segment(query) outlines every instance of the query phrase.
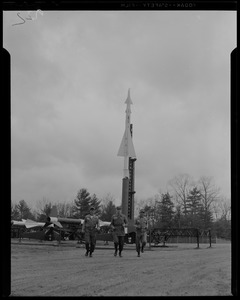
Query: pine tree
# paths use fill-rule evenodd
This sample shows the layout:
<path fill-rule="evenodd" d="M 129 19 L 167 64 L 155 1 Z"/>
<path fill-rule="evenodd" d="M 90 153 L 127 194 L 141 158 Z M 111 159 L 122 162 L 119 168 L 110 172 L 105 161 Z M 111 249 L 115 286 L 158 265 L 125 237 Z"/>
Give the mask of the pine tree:
<path fill-rule="evenodd" d="M 83 219 L 88 212 L 89 214 L 89 210 L 91 205 L 91 197 L 89 192 L 88 192 L 86 188 L 83 188 L 79 190 L 77 194 L 76 199 L 74 199 L 75 206 L 74 210 L 74 214 L 75 218 L 79 218 Z"/>
<path fill-rule="evenodd" d="M 204 205 L 202 205 L 201 212 L 200 211 L 201 225 L 202 223 L 201 227 L 206 230 L 212 227 L 213 219 L 213 214 L 209 209 L 204 207 Z"/>
<path fill-rule="evenodd" d="M 106 205 L 102 206 L 102 212 L 100 218 L 103 221 L 111 221 L 112 215 L 115 214 L 116 210 L 116 208 L 113 202 L 113 201 L 110 200 Z"/>
<path fill-rule="evenodd" d="M 98 215 L 101 213 L 101 200 L 98 199 L 96 195 L 97 194 L 93 194 L 91 197 L 90 202 L 90 206 L 93 206 L 95 209 L 95 214 Z"/>
<path fill-rule="evenodd" d="M 20 200 L 18 206 L 17 204 L 17 208 L 19 212 L 19 218 L 22 219 L 34 219 L 34 217 L 32 213 L 31 214 L 31 209 L 30 209 L 25 201 L 26 200 Z"/>
<path fill-rule="evenodd" d="M 197 228 L 202 227 L 201 217 L 202 209 L 201 198 L 201 194 L 197 187 L 194 187 L 193 189 L 189 191 L 186 202 L 187 211 L 186 220 L 186 225 L 189 227 L 195 227 Z"/>
<path fill-rule="evenodd" d="M 20 215 L 18 208 L 18 205 L 16 204 L 13 205 L 12 203 L 11 208 L 11 219 L 14 220 L 21 220 Z"/>
<path fill-rule="evenodd" d="M 166 194 L 162 194 L 161 196 L 161 200 L 158 204 L 157 206 L 158 224 L 159 227 L 165 227 L 163 228 L 170 227 L 171 227 L 173 222 L 174 212 L 173 207 L 174 209 L 174 205 L 171 199 L 172 198 L 168 192 Z"/>

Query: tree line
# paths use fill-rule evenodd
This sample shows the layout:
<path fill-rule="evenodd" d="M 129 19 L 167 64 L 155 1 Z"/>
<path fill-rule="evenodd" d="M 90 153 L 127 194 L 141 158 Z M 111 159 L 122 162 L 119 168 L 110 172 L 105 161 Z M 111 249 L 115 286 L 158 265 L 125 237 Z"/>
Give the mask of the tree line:
<path fill-rule="evenodd" d="M 206 230 L 210 229 L 213 235 L 219 238 L 231 239 L 231 209 L 230 200 L 225 199 L 220 195 L 220 190 L 213 182 L 213 178 L 204 176 L 195 182 L 189 174 L 180 174 L 169 181 L 168 188 L 170 190 L 164 193 L 160 193 L 142 203 L 146 213 L 151 221 L 151 225 L 155 227 L 167 228 L 172 227 L 178 228 L 191 227 Z"/>
<path fill-rule="evenodd" d="M 152 197 L 140 200 L 135 199 L 135 217 L 137 216 L 139 209 L 145 209 L 145 213 L 149 221 L 150 226 L 156 227 L 167 228 L 171 227 L 178 228 L 189 227 L 202 229 L 206 230 L 211 229 L 213 235 L 222 238 L 231 239 L 231 210 L 230 203 L 221 197 L 219 188 L 214 185 L 211 177 L 202 177 L 195 183 L 188 174 L 182 174 L 169 181 L 168 191 L 163 193 L 160 192 Z M 102 221 L 110 221 L 116 209 L 114 197 L 109 194 L 104 199 L 99 199 L 96 194 L 90 194 L 87 188 L 81 188 L 72 203 L 56 203 L 59 217 L 82 218 L 88 213 L 91 206 L 95 207 L 96 213 Z M 40 222 L 46 222 L 46 216 L 50 215 L 53 204 L 45 198 L 38 205 L 38 211 L 32 211 L 24 200 L 20 200 L 18 204 L 12 204 L 11 209 L 11 218 L 15 220 L 30 219 Z"/>
<path fill-rule="evenodd" d="M 110 221 L 112 216 L 116 212 L 115 200 L 109 193 L 105 198 L 101 200 L 94 194 L 90 195 L 89 191 L 85 188 L 81 188 L 78 192 L 75 199 L 74 199 L 73 203 L 53 203 L 49 201 L 45 198 L 37 203 L 38 209 L 33 211 L 28 205 L 25 200 L 20 200 L 18 204 L 11 204 L 11 219 L 14 220 L 30 219 L 39 222 L 45 222 L 47 217 L 51 214 L 52 206 L 56 205 L 59 217 L 66 218 L 70 218 L 83 219 L 88 212 L 92 205 L 95 209 L 96 213 L 102 221 Z"/>

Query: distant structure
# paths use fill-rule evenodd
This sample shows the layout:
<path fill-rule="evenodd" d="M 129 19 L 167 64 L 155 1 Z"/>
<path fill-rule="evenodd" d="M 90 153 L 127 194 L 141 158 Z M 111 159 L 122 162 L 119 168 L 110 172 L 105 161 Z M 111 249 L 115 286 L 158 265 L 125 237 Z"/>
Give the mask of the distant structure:
<path fill-rule="evenodd" d="M 130 120 L 131 112 L 131 106 L 133 103 L 130 96 L 130 89 L 128 89 L 128 94 L 127 98 L 125 102 L 127 106 L 126 109 L 125 129 L 118 153 L 117 155 L 124 157 L 124 164 L 122 184 L 122 213 L 126 215 L 129 223 L 128 230 L 129 233 L 134 231 L 134 198 L 135 190 L 134 192 L 135 172 L 135 167 L 136 155 L 134 147 L 132 140 L 133 125 L 132 125 Z"/>

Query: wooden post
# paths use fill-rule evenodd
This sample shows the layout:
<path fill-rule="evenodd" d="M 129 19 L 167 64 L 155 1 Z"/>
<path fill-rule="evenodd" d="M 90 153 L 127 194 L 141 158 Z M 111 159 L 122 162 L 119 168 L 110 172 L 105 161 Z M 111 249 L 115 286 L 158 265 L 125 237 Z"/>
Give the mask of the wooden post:
<path fill-rule="evenodd" d="M 18 228 L 18 232 L 19 242 L 21 242 L 22 234 L 21 230 L 22 232 L 21 228 Z"/>
<path fill-rule="evenodd" d="M 209 230 L 209 242 L 210 246 L 208 247 L 211 247 L 211 230 Z"/>
<path fill-rule="evenodd" d="M 151 228 L 150 226 L 149 235 L 149 248 L 151 251 Z"/>
<path fill-rule="evenodd" d="M 197 248 L 199 248 L 199 231 L 200 230 L 196 229 L 197 235 L 196 233 L 197 237 Z"/>

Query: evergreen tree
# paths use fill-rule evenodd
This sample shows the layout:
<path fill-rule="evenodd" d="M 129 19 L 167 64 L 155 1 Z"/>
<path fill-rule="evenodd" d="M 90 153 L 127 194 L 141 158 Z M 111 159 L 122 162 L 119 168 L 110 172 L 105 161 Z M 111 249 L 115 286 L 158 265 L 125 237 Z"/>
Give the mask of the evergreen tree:
<path fill-rule="evenodd" d="M 98 199 L 96 195 L 97 194 L 93 194 L 91 197 L 90 202 L 90 206 L 93 206 L 95 209 L 95 214 L 98 215 L 101 213 L 101 200 Z"/>
<path fill-rule="evenodd" d="M 202 227 L 202 217 L 201 219 L 202 213 L 202 207 L 203 209 L 201 202 L 201 194 L 197 187 L 194 187 L 193 189 L 189 191 L 186 202 L 187 211 L 186 222 L 188 227 L 194 227 L 198 228 Z"/>
<path fill-rule="evenodd" d="M 174 205 L 171 199 L 172 198 L 168 192 L 166 194 L 162 194 L 161 197 L 162 198 L 160 202 L 158 203 L 157 207 L 157 211 L 158 219 L 157 226 L 165 228 L 167 227 L 171 227 L 173 223 L 174 212 L 173 207 L 174 209 Z"/>
<path fill-rule="evenodd" d="M 102 212 L 100 218 L 103 221 L 111 221 L 112 215 L 115 214 L 116 210 L 116 206 L 114 205 L 113 201 L 110 200 L 107 204 L 102 206 Z"/>
<path fill-rule="evenodd" d="M 20 200 L 18 205 L 16 207 L 19 213 L 19 218 L 22 219 L 30 219 L 34 220 L 34 217 L 32 213 L 31 214 L 31 209 L 30 209 L 25 201 L 26 200 Z"/>
<path fill-rule="evenodd" d="M 208 229 L 212 227 L 213 221 L 213 213 L 207 208 L 202 205 L 201 211 L 200 213 L 202 228 L 203 229 L 207 230 Z"/>
<path fill-rule="evenodd" d="M 13 205 L 12 203 L 11 208 L 11 219 L 14 220 L 21 220 L 20 217 L 20 215 L 17 204 L 15 204 Z"/>
<path fill-rule="evenodd" d="M 89 210 L 91 205 L 91 198 L 90 194 L 87 190 L 86 188 L 83 188 L 79 190 L 77 194 L 76 199 L 74 199 L 75 206 L 74 209 L 74 217 L 83 219 L 88 212 L 89 214 Z"/>

